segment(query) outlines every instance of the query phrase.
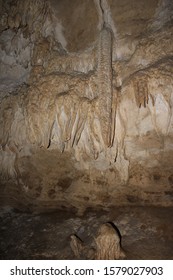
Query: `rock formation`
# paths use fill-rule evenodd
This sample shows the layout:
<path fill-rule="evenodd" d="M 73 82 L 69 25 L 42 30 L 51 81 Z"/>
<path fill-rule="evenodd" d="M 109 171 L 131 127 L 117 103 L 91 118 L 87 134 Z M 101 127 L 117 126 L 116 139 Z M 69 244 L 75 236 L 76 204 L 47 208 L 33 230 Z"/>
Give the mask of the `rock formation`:
<path fill-rule="evenodd" d="M 103 224 L 98 228 L 98 229 L 97 233 L 93 240 L 91 240 L 89 244 L 85 244 L 85 242 L 80 239 L 77 235 L 73 234 L 70 237 L 70 246 L 74 254 L 77 259 L 86 259 L 107 260 L 113 260 L 124 259 L 125 257 L 125 253 L 121 246 L 121 236 L 118 229 L 117 228 L 112 222 L 108 222 Z"/>
<path fill-rule="evenodd" d="M 98 231 L 98 233 L 95 239 L 96 245 L 96 254 L 95 259 L 100 260 L 116 260 L 120 259 L 125 258 L 125 254 L 121 247 L 120 241 L 120 235 L 115 226 L 110 223 L 106 223 L 102 225 L 101 225 Z"/>
<path fill-rule="evenodd" d="M 81 213 L 88 207 L 107 207 L 113 205 L 135 204 L 172 205 L 173 199 L 173 159 L 173 120 L 172 116 L 173 104 L 173 4 L 170 0 L 134 1 L 124 0 L 121 4 L 116 0 L 100 0 L 75 1 L 69 5 L 70 0 L 60 1 L 51 0 L 35 1 L 8 0 L 0 2 L 1 11 L 0 34 L 0 143 L 1 147 L 0 158 L 1 203 L 14 205 L 19 208 L 38 210 L 65 208 L 77 209 Z"/>

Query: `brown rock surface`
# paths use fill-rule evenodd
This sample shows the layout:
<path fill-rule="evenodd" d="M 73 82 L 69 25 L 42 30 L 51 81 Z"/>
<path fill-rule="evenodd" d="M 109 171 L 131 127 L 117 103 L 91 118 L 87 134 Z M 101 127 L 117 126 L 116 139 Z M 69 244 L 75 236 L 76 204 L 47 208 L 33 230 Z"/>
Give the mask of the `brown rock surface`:
<path fill-rule="evenodd" d="M 170 223 L 173 213 L 173 207 L 137 207 L 132 206 L 128 207 L 120 207 L 110 208 L 108 212 L 102 211 L 88 211 L 81 217 L 76 216 L 73 211 L 59 211 L 52 213 L 23 213 L 7 207 L 0 210 L 0 259 L 11 260 L 33 260 L 38 259 L 53 260 L 93 259 L 93 238 L 97 236 L 98 230 L 102 225 L 108 221 L 112 221 L 118 228 L 122 237 L 121 244 L 125 252 L 127 260 L 173 260 L 173 254 L 172 250 L 173 244 L 173 224 Z M 74 243 L 70 245 L 72 236 Z M 75 237 L 75 233 L 80 238 Z M 78 256 L 79 250 L 81 254 Z"/>

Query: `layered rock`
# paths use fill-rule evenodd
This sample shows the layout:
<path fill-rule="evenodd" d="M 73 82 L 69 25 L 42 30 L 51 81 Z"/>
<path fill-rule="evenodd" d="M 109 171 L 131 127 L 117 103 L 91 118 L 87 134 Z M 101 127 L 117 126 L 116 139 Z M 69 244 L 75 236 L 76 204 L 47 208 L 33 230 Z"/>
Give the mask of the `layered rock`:
<path fill-rule="evenodd" d="M 106 207 L 113 205 L 137 204 L 172 205 L 173 185 L 172 155 L 173 125 L 172 113 L 173 91 L 173 33 L 171 8 L 171 1 L 159 1 L 140 3 L 145 9 L 139 9 L 139 1 L 135 1 L 134 13 L 127 14 L 127 10 L 132 8 L 129 0 L 124 6 L 115 1 L 76 1 L 75 6 L 69 5 L 69 1 L 9 1 L 2 3 L 1 35 L 1 73 L 0 134 L 1 152 L 0 156 L 1 166 L 1 200 L 28 209 L 37 209 L 76 208 L 81 212 L 88 207 Z M 140 22 L 135 29 L 133 19 Z M 122 12 L 121 18 L 117 13 L 120 8 Z M 127 25 L 123 20 L 123 14 L 126 16 Z M 81 22 L 85 10 L 86 19 Z M 95 24 L 90 35 L 91 24 Z M 71 13 L 70 22 L 66 21 Z M 78 10 L 80 17 L 75 16 Z"/>

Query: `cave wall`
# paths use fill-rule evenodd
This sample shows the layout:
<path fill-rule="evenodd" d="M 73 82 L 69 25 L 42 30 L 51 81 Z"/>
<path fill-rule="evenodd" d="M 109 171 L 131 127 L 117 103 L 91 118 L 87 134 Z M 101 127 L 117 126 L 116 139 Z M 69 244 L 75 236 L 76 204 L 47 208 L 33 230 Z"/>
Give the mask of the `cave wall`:
<path fill-rule="evenodd" d="M 62 208 L 72 208 L 82 212 L 88 207 L 96 207 L 106 208 L 112 205 L 172 205 L 173 201 L 173 46 L 173 4 L 171 0 L 134 1 L 90 0 L 66 0 L 32 1 L 9 0 L 0 2 L 1 9 L 0 36 L 0 140 L 1 147 L 0 156 L 0 201 L 4 204 L 12 204 L 19 208 L 40 210 Z"/>

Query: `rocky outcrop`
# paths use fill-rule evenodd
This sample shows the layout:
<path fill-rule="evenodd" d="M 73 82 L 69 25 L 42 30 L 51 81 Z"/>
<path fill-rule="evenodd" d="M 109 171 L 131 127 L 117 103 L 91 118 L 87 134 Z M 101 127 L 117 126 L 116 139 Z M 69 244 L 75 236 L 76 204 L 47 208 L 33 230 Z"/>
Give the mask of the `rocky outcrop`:
<path fill-rule="evenodd" d="M 129 0 L 124 7 L 116 1 L 77 1 L 74 8 L 68 1 L 29 1 L 9 0 L 1 3 L 1 51 L 0 121 L 1 201 L 11 203 L 31 209 L 77 208 L 81 214 L 87 207 L 107 207 L 111 205 L 139 204 L 172 205 L 173 193 L 172 149 L 173 131 L 172 107 L 173 97 L 173 54 L 172 1 L 155 1 L 151 4 L 147 1 L 137 1 L 130 14 L 126 11 L 132 8 Z M 135 29 L 133 18 L 140 23 Z M 86 20 L 80 19 L 86 10 Z M 116 13 L 120 8 L 122 12 L 121 16 Z M 139 10 L 139 3 L 145 7 Z M 81 17 L 75 17 L 77 10 Z M 94 25 L 90 35 L 91 25 Z"/>
<path fill-rule="evenodd" d="M 85 242 L 80 239 L 76 234 L 72 234 L 70 237 L 70 245 L 71 249 L 73 252 L 74 256 L 78 259 L 86 259 L 107 260 L 113 260 L 124 259 L 126 256 L 124 251 L 121 246 L 121 236 L 119 231 L 117 227 L 112 222 L 109 222 L 102 224 L 99 228 L 95 237 L 91 240 L 90 244 L 85 244 Z"/>

